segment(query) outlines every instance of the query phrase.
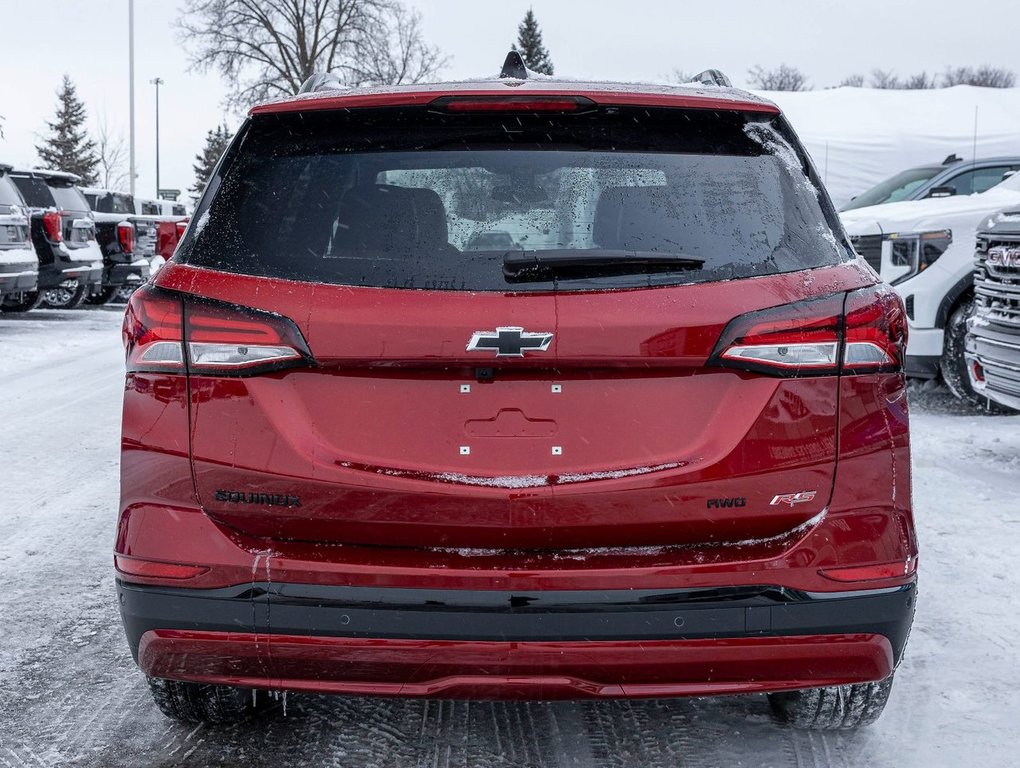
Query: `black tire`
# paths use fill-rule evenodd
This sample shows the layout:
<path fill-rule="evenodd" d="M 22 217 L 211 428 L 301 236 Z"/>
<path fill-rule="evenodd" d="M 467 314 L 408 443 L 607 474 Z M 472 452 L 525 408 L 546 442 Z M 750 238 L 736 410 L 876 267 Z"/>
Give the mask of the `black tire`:
<path fill-rule="evenodd" d="M 100 292 L 88 296 L 85 300 L 85 304 L 92 306 L 101 306 L 110 302 L 118 293 L 121 287 L 117 286 L 108 286 L 101 289 Z"/>
<path fill-rule="evenodd" d="M 892 687 L 893 675 L 880 682 L 846 685 L 767 694 L 773 712 L 779 720 L 796 728 L 818 730 L 851 730 L 874 723 L 884 710 Z"/>
<path fill-rule="evenodd" d="M 992 401 L 976 392 L 971 385 L 964 353 L 968 319 L 973 316 L 975 309 L 973 297 L 966 297 L 950 314 L 944 332 L 944 349 L 939 365 L 943 381 L 953 394 L 962 402 L 974 408 L 993 413 L 1012 413 L 1012 411 Z"/>
<path fill-rule="evenodd" d="M 22 292 L 20 295 L 5 295 L 0 307 L 4 312 L 21 313 L 30 311 L 36 309 L 42 301 L 42 293 L 38 290 Z"/>
<path fill-rule="evenodd" d="M 43 291 L 42 303 L 45 308 L 56 309 L 75 309 L 81 306 L 88 294 L 86 285 L 78 282 L 73 289 L 61 287 L 59 287 Z"/>
<path fill-rule="evenodd" d="M 244 720 L 254 711 L 253 698 L 250 690 L 226 686 L 192 683 L 148 677 L 149 688 L 154 701 L 163 714 L 172 719 L 189 724 L 227 724 Z"/>

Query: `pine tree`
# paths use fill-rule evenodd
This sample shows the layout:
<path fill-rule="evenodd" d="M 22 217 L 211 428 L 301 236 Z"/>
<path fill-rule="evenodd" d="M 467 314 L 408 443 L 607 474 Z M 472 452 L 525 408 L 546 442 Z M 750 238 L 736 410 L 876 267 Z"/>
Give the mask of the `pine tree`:
<path fill-rule="evenodd" d="M 65 75 L 58 93 L 58 106 L 54 122 L 46 121 L 52 135 L 43 139 L 43 144 L 35 147 L 45 167 L 76 174 L 81 177 L 83 185 L 92 185 L 96 183 L 96 171 L 99 161 L 95 151 L 95 144 L 88 136 L 85 126 L 87 117 L 84 105 L 77 97 L 75 86 L 69 77 Z"/>
<path fill-rule="evenodd" d="M 203 192 L 216 164 L 230 142 L 231 135 L 227 125 L 223 124 L 207 132 L 206 143 L 202 151 L 195 156 L 196 162 L 193 166 L 196 178 L 195 184 L 190 190 L 193 194 L 195 202 Z"/>
<path fill-rule="evenodd" d="M 522 55 L 529 70 L 548 75 L 554 75 L 554 66 L 547 50 L 542 44 L 542 35 L 532 9 L 529 9 L 518 29 L 518 39 L 514 49 Z"/>

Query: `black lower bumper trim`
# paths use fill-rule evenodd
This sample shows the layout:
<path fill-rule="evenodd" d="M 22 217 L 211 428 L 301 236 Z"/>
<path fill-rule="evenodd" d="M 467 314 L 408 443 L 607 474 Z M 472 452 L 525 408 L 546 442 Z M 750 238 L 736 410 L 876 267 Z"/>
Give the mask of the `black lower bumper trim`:
<path fill-rule="evenodd" d="M 640 590 L 513 592 L 370 588 L 262 583 L 210 590 L 160 588 L 117 582 L 121 611 L 132 652 L 137 656 L 138 642 L 146 631 L 157 629 L 245 632 L 285 635 L 487 641 L 585 641 L 722 638 L 828 634 L 881 634 L 889 639 L 897 662 L 904 647 L 914 612 L 916 584 L 877 590 L 836 593 L 804 593 L 777 587 L 746 587 L 678 591 Z"/>
<path fill-rule="evenodd" d="M 940 356 L 906 355 L 904 362 L 904 371 L 906 376 L 911 378 L 930 379 L 936 378 L 940 373 Z"/>

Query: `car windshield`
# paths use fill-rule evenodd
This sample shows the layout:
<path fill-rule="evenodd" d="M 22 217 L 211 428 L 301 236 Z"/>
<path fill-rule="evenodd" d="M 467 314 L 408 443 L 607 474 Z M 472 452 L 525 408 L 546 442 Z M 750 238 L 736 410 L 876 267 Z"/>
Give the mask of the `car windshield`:
<path fill-rule="evenodd" d="M 840 209 L 846 211 L 884 203 L 898 202 L 908 199 L 912 193 L 943 170 L 944 166 L 926 166 L 905 170 L 882 182 L 856 197 Z"/>
<path fill-rule="evenodd" d="M 425 110 L 391 110 L 359 114 L 325 112 L 257 118 L 225 173 L 209 206 L 198 211 L 198 235 L 182 245 L 181 260 L 200 266 L 290 279 L 366 286 L 466 290 L 539 290 L 618 287 L 715 280 L 791 271 L 836 263 L 845 257 L 822 208 L 829 206 L 791 147 L 766 117 L 723 112 L 615 108 L 583 115 L 438 115 Z M 597 256 L 572 260 L 568 276 L 550 269 L 522 286 L 519 273 L 507 274 L 505 255 L 512 252 L 568 251 Z M 617 261 L 639 254 L 668 254 L 687 257 L 686 261 L 643 258 L 606 270 L 607 252 Z M 691 259 L 704 265 L 692 270 Z"/>

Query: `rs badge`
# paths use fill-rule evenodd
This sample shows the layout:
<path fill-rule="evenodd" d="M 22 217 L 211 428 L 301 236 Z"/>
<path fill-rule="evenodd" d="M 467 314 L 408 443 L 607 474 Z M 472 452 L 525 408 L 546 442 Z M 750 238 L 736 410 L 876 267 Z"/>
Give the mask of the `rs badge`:
<path fill-rule="evenodd" d="M 787 504 L 792 507 L 796 504 L 812 501 L 816 496 L 816 491 L 804 491 L 795 493 L 781 494 L 774 496 L 769 505 Z"/>

